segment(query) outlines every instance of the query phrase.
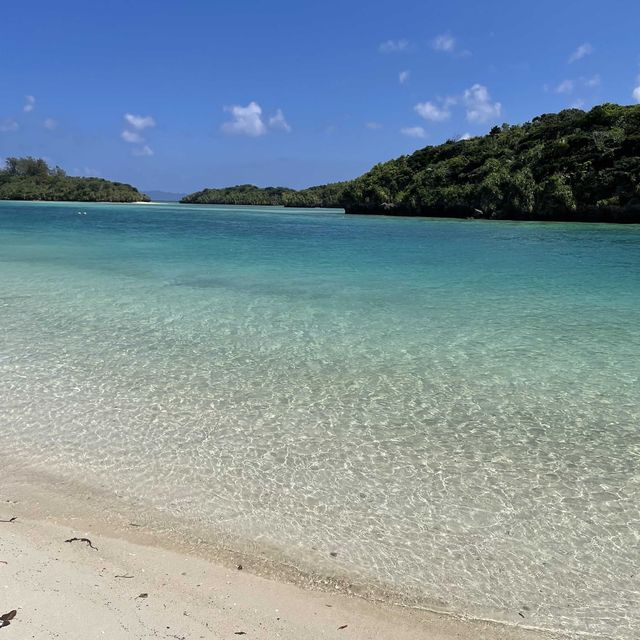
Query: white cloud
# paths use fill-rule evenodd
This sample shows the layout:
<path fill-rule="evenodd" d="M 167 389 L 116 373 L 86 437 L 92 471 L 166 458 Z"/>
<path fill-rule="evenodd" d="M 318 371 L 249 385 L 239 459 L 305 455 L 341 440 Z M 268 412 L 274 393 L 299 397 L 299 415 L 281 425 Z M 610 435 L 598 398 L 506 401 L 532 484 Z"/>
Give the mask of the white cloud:
<path fill-rule="evenodd" d="M 466 107 L 466 114 L 468 122 L 477 123 L 482 123 L 499 118 L 502 112 L 502 106 L 500 102 L 492 102 L 488 90 L 484 85 L 476 84 L 465 91 L 463 96 Z"/>
<path fill-rule="evenodd" d="M 128 126 L 121 133 L 121 138 L 126 142 L 130 144 L 141 144 L 146 141 L 140 132 L 148 128 L 152 128 L 156 126 L 156 120 L 150 115 L 144 116 L 130 113 L 126 113 L 123 117 Z M 154 154 L 152 150 L 147 144 L 132 150 L 132 155 L 139 156 L 150 156 Z"/>
<path fill-rule="evenodd" d="M 601 78 L 599 74 L 595 74 L 595 75 L 589 78 L 584 78 L 583 81 L 584 85 L 589 88 L 593 88 L 597 87 L 601 85 Z"/>
<path fill-rule="evenodd" d="M 155 119 L 151 116 L 144 116 L 127 113 L 124 116 L 125 121 L 133 128 L 140 131 L 146 128 L 156 127 Z"/>
<path fill-rule="evenodd" d="M 563 94 L 571 93 L 575 86 L 572 80 L 567 79 L 561 82 L 554 90 L 556 93 Z"/>
<path fill-rule="evenodd" d="M 19 126 L 18 122 L 14 119 L 10 118 L 5 119 L 0 121 L 0 132 L 14 132 L 18 130 Z"/>
<path fill-rule="evenodd" d="M 27 113 L 31 112 L 35 109 L 35 105 L 36 101 L 35 97 L 31 95 L 26 95 L 25 98 L 25 103 L 23 107 L 23 111 Z"/>
<path fill-rule="evenodd" d="M 569 63 L 573 63 L 579 60 L 592 53 L 593 53 L 593 46 L 589 43 L 583 43 L 571 54 L 568 60 Z"/>
<path fill-rule="evenodd" d="M 426 132 L 424 128 L 419 126 L 413 127 L 406 127 L 401 129 L 400 132 L 404 135 L 409 137 L 422 139 L 426 137 Z"/>
<path fill-rule="evenodd" d="M 634 99 L 639 103 L 640 103 L 640 85 L 634 89 L 632 94 Z"/>
<path fill-rule="evenodd" d="M 291 127 L 287 121 L 281 109 L 276 110 L 276 114 L 269 119 L 269 126 L 273 129 L 284 131 L 288 133 L 292 131 Z"/>
<path fill-rule="evenodd" d="M 53 130 L 57 128 L 59 123 L 54 119 L 49 117 L 44 120 L 43 125 L 46 129 L 51 130 Z"/>
<path fill-rule="evenodd" d="M 367 122 L 366 124 L 365 122 L 365 127 L 372 130 L 379 130 L 383 128 L 383 124 L 376 122 Z"/>
<path fill-rule="evenodd" d="M 442 122 L 447 120 L 451 117 L 451 113 L 448 107 L 448 102 L 442 108 L 429 101 L 422 103 L 415 104 L 414 110 L 423 118 L 429 121 L 438 122 Z"/>
<path fill-rule="evenodd" d="M 458 140 L 462 140 L 463 141 L 471 139 L 473 137 L 469 132 L 465 132 L 465 133 L 459 136 Z"/>
<path fill-rule="evenodd" d="M 153 150 L 147 145 L 141 146 L 143 147 L 133 149 L 132 151 L 132 155 L 136 156 L 143 157 L 153 156 L 154 154 Z"/>
<path fill-rule="evenodd" d="M 407 39 L 391 40 L 391 39 L 384 42 L 379 45 L 379 51 L 382 53 L 393 53 L 406 51 L 408 49 L 409 43 Z"/>
<path fill-rule="evenodd" d="M 445 33 L 439 35 L 433 39 L 432 46 L 436 51 L 440 51 L 444 52 L 451 53 L 455 50 L 456 45 L 456 41 L 454 37 L 449 33 Z"/>
<path fill-rule="evenodd" d="M 399 74 L 399 82 L 400 84 L 404 84 L 409 80 L 410 76 L 410 71 L 408 70 L 404 70 L 406 71 L 401 71 Z"/>
<path fill-rule="evenodd" d="M 144 139 L 139 133 L 125 129 L 122 131 L 121 136 L 124 141 L 128 143 L 140 143 L 144 141 Z"/>
<path fill-rule="evenodd" d="M 225 122 L 221 127 L 223 132 L 232 135 L 247 135 L 253 137 L 257 137 L 267 133 L 267 128 L 262 119 L 262 109 L 256 102 L 252 101 L 248 106 L 244 107 L 237 105 L 225 108 L 225 111 L 231 113 L 233 120 L 229 122 Z"/>

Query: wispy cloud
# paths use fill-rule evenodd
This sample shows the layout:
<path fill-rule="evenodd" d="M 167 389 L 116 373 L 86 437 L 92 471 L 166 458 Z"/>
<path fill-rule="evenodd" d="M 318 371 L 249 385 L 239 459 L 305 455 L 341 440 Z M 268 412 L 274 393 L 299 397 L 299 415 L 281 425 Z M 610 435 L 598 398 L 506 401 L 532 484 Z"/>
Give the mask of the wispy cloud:
<path fill-rule="evenodd" d="M 595 88 L 601 85 L 602 80 L 600 74 L 595 74 L 593 77 L 587 78 L 582 79 L 585 87 L 591 88 Z"/>
<path fill-rule="evenodd" d="M 476 84 L 465 91 L 463 97 L 466 108 L 466 116 L 468 121 L 472 123 L 484 123 L 499 118 L 502 113 L 502 107 L 501 103 L 492 101 L 488 90 L 484 85 Z"/>
<path fill-rule="evenodd" d="M 434 122 L 442 122 L 450 119 L 451 113 L 449 106 L 455 103 L 452 99 L 446 99 L 441 106 L 429 101 L 416 104 L 414 109 L 420 116 L 426 120 Z"/>
<path fill-rule="evenodd" d="M 27 113 L 32 112 L 35 108 L 36 100 L 34 96 L 32 95 L 26 95 L 25 98 L 25 103 L 23 107 L 23 111 Z"/>
<path fill-rule="evenodd" d="M 426 132 L 424 128 L 419 126 L 415 126 L 413 127 L 406 127 L 401 129 L 400 131 L 404 136 L 415 138 L 422 139 L 426 138 Z"/>
<path fill-rule="evenodd" d="M 126 143 L 140 145 L 131 150 L 131 155 L 139 157 L 146 157 L 154 155 L 153 150 L 145 143 L 145 139 L 141 132 L 146 129 L 156 127 L 156 120 L 150 115 L 145 116 L 127 113 L 123 116 L 127 127 L 121 133 L 121 137 Z"/>
<path fill-rule="evenodd" d="M 395 40 L 390 39 L 380 44 L 378 48 L 381 53 L 393 53 L 402 52 L 407 50 L 409 46 L 409 41 L 405 39 L 401 39 Z"/>
<path fill-rule="evenodd" d="M 412 73 L 408 70 L 404 70 L 399 73 L 399 77 L 398 77 L 400 85 L 401 84 L 406 84 L 408 81 L 410 77 L 410 73 Z"/>
<path fill-rule="evenodd" d="M 456 50 L 456 40 L 449 32 L 438 35 L 434 38 L 431 43 L 433 48 L 437 51 L 452 53 Z"/>
<path fill-rule="evenodd" d="M 7 118 L 0 121 L 0 132 L 16 132 L 19 128 L 19 124 L 15 119 L 11 118 Z"/>
<path fill-rule="evenodd" d="M 372 122 L 369 122 L 365 123 L 365 127 L 372 130 L 379 130 L 383 128 L 383 126 L 381 123 L 370 121 Z"/>
<path fill-rule="evenodd" d="M 466 132 L 464 133 L 458 137 L 458 140 L 465 141 L 471 139 L 473 136 L 468 132 Z"/>
<path fill-rule="evenodd" d="M 155 155 L 153 151 L 147 144 L 143 146 L 138 148 L 134 148 L 132 151 L 132 155 L 140 157 L 147 157 Z"/>
<path fill-rule="evenodd" d="M 51 131 L 57 128 L 59 124 L 58 121 L 53 118 L 49 117 L 43 121 L 43 127 Z"/>
<path fill-rule="evenodd" d="M 561 94 L 566 94 L 571 93 L 574 89 L 575 84 L 573 80 L 567 79 L 558 84 L 554 89 L 555 92 Z"/>
<path fill-rule="evenodd" d="M 256 137 L 261 136 L 267 133 L 267 128 L 262 119 L 262 109 L 256 102 L 252 101 L 245 107 L 238 105 L 225 107 L 225 111 L 229 112 L 232 116 L 232 120 L 223 124 L 221 128 L 224 133 L 231 135 L 246 135 L 252 137 Z"/>
<path fill-rule="evenodd" d="M 551 91 L 560 94 L 570 94 L 579 88 L 588 89 L 596 89 L 602 84 L 602 77 L 598 74 L 588 77 L 580 77 L 576 79 L 565 79 L 555 86 L 545 85 L 544 87 L 545 91 Z"/>
<path fill-rule="evenodd" d="M 139 131 L 156 126 L 156 120 L 151 116 L 144 116 L 127 113 L 123 116 L 128 125 L 134 129 Z"/>
<path fill-rule="evenodd" d="M 582 44 L 574 51 L 570 54 L 568 61 L 570 64 L 580 60 L 593 52 L 594 49 L 590 43 L 587 42 Z"/>
<path fill-rule="evenodd" d="M 288 133 L 292 131 L 292 128 L 287 121 L 281 109 L 276 110 L 276 114 L 269 119 L 269 127 L 273 129 L 284 131 Z"/>
<path fill-rule="evenodd" d="M 633 98 L 639 103 L 640 103 L 640 75 L 639 75 L 636 80 L 638 84 L 634 89 L 632 93 Z"/>
<path fill-rule="evenodd" d="M 125 129 L 122 131 L 121 136 L 125 142 L 134 144 L 137 143 L 143 143 L 144 139 L 138 132 Z"/>

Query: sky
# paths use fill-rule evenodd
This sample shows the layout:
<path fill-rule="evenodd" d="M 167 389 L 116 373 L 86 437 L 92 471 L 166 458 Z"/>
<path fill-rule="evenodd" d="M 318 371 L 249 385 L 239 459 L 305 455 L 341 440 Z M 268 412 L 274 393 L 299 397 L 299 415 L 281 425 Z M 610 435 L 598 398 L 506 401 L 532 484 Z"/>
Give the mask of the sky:
<path fill-rule="evenodd" d="M 33 0 L 4 4 L 0 17 L 0 157 L 30 155 L 42 157 L 76 175 L 93 175 L 130 183 L 144 190 L 159 189 L 180 192 L 246 183 L 297 188 L 356 177 L 375 164 L 451 138 L 485 134 L 494 124 L 524 122 L 540 114 L 571 107 L 588 108 L 601 102 L 640 103 L 640 0 L 528 0 L 483 0 L 305 1 L 135 0 Z"/>

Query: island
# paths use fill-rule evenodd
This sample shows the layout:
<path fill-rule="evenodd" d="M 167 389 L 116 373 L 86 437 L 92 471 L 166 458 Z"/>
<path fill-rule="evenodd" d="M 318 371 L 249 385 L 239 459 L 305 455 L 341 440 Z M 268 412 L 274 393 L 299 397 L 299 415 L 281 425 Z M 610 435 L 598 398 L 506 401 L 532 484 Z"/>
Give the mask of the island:
<path fill-rule="evenodd" d="M 10 157 L 5 160 L 5 168 L 0 171 L 0 200 L 80 201 L 85 202 L 146 202 L 150 199 L 131 185 L 107 180 L 95 177 L 70 177 L 58 166 L 51 168 L 44 159 L 29 157 L 22 158 Z"/>
<path fill-rule="evenodd" d="M 522 220 L 594 221 L 640 223 L 640 105 L 628 106 L 606 103 L 588 110 L 569 109 L 553 114 L 541 115 L 524 124 L 495 126 L 487 135 L 447 141 L 377 165 L 363 175 L 353 180 L 296 190 L 281 187 L 261 189 L 251 184 L 221 189 L 206 189 L 186 196 L 181 202 L 201 204 L 275 205 L 279 206 L 343 208 L 347 214 L 464 217 Z"/>

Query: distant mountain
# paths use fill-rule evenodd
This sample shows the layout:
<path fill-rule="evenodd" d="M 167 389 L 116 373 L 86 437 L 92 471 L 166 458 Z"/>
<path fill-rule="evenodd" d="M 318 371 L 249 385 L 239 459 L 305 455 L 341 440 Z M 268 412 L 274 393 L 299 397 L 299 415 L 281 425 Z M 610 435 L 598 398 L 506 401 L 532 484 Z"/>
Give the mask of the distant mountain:
<path fill-rule="evenodd" d="M 485 136 L 449 141 L 437 146 L 429 146 L 410 154 L 378 165 L 354 180 L 295 191 L 281 188 L 261 189 L 248 185 L 223 189 L 208 189 L 186 196 L 182 202 L 200 203 L 267 204 L 297 207 L 336 207 L 352 214 L 467 217 L 500 219 L 628 222 L 640 223 L 640 105 L 624 106 L 607 103 L 595 107 L 587 112 L 577 109 L 542 115 L 525 124 L 496 126 Z"/>
<path fill-rule="evenodd" d="M 183 199 L 187 195 L 184 193 L 177 193 L 159 190 L 148 190 L 144 193 L 146 193 L 152 201 L 169 202 L 178 202 Z"/>
<path fill-rule="evenodd" d="M 57 201 L 108 202 L 125 202 L 148 201 L 148 197 L 130 185 L 92 177 L 70 177 L 59 167 L 50 167 L 45 160 L 29 157 L 22 158 L 10 157 L 6 159 L 4 170 L 0 170 L 0 200 L 34 200 Z"/>

